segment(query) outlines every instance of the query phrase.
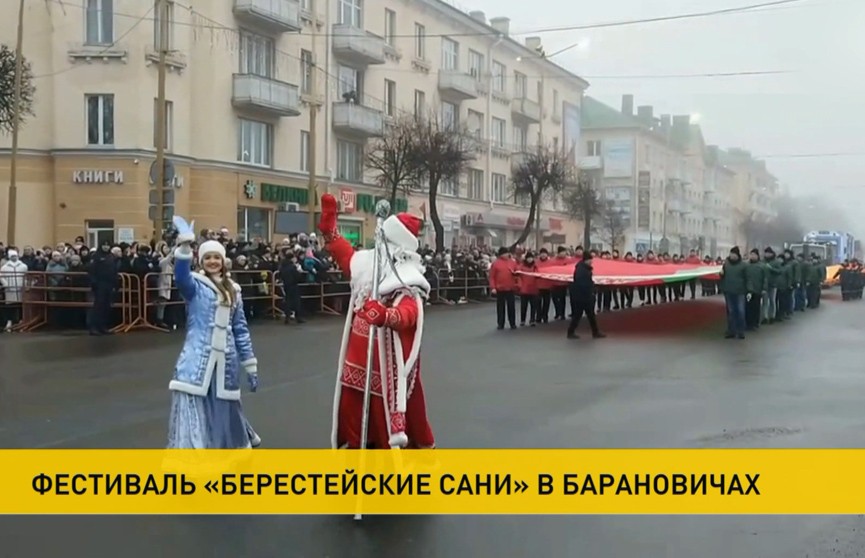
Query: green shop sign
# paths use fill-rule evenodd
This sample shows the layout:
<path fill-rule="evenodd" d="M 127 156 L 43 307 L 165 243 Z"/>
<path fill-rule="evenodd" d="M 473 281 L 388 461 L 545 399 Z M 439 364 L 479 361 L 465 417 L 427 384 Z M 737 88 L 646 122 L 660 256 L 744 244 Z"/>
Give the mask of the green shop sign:
<path fill-rule="evenodd" d="M 375 196 L 368 194 L 358 193 L 356 196 L 356 210 L 370 214 L 374 214 L 376 205 L 380 200 L 388 198 L 382 196 Z M 403 198 L 398 198 L 395 203 L 395 207 L 391 207 L 391 213 L 408 212 L 408 201 Z"/>
<path fill-rule="evenodd" d="M 309 198 L 307 189 L 289 187 L 265 183 L 261 183 L 261 201 L 275 203 L 296 203 L 302 206 L 308 205 Z"/>
<path fill-rule="evenodd" d="M 308 206 L 309 196 L 307 189 L 284 186 L 266 183 L 261 183 L 261 201 L 272 203 L 296 203 L 302 206 Z M 387 199 L 382 196 L 374 196 L 370 194 L 358 193 L 356 196 L 356 203 L 355 207 L 356 211 L 363 212 L 369 214 L 374 214 L 376 205 L 380 199 Z M 408 211 L 408 203 L 407 199 L 401 198 L 396 200 L 395 207 L 392 208 L 392 213 L 404 212 Z"/>

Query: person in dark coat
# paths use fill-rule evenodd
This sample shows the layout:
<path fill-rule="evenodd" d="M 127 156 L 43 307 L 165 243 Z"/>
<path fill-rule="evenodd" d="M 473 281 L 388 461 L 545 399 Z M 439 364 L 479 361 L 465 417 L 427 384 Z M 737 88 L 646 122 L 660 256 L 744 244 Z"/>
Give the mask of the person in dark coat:
<path fill-rule="evenodd" d="M 286 251 L 284 258 L 280 264 L 279 269 L 280 278 L 283 282 L 284 300 L 284 312 L 285 314 L 284 323 L 288 324 L 293 313 L 296 323 L 300 324 L 305 322 L 302 317 L 303 312 L 299 286 L 303 281 L 303 274 L 295 256 L 291 251 Z"/>
<path fill-rule="evenodd" d="M 593 254 L 585 253 L 582 260 L 575 266 L 573 282 L 569 285 L 572 317 L 566 334 L 569 339 L 579 338 L 575 333 L 584 312 L 591 328 L 593 338 L 602 338 L 606 336 L 599 331 L 595 315 L 595 288 L 593 280 Z"/>
<path fill-rule="evenodd" d="M 109 325 L 113 295 L 118 279 L 119 263 L 111 252 L 111 245 L 107 242 L 103 242 L 98 251 L 94 253 L 89 267 L 90 284 L 93 295 L 93 303 L 90 314 L 89 327 L 90 335 L 103 335 L 110 334 Z"/>

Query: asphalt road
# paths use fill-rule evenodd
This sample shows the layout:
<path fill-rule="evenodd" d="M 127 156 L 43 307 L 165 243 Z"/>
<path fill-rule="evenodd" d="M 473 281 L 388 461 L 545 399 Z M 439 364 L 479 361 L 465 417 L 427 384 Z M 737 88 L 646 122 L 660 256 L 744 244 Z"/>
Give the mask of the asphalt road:
<path fill-rule="evenodd" d="M 865 447 L 865 374 L 861 365 L 863 303 L 824 302 L 821 308 L 781 325 L 767 327 L 743 341 L 722 339 L 723 311 L 717 300 L 680 303 L 599 316 L 609 338 L 593 341 L 581 325 L 583 339 L 566 341 L 563 323 L 514 331 L 495 331 L 493 306 L 481 305 L 431 309 L 425 326 L 424 373 L 430 415 L 440 447 L 599 447 Z M 369 517 L 359 526 L 348 517 L 286 517 L 4 517 L 0 523 L 0 557 L 197 557 L 280 556 L 291 557 L 494 557 L 507 556 L 653 558 L 805 558 L 865 556 L 865 521 L 861 516 L 709 517 Z M 106 338 L 47 334 L 0 336 L 0 448 L 159 448 L 165 444 L 169 395 L 166 387 L 182 340 L 179 334 L 144 333 Z M 302 326 L 263 325 L 254 327 L 253 339 L 260 365 L 262 390 L 244 398 L 246 411 L 267 447 L 326 447 L 329 440 L 331 404 L 342 319 L 326 317 Z"/>

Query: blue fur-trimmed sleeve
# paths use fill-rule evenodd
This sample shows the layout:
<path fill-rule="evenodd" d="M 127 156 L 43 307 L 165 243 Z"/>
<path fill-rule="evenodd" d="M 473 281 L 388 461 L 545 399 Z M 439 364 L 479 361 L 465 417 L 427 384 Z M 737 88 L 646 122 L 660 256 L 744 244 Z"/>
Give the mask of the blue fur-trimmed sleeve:
<path fill-rule="evenodd" d="M 239 288 L 237 288 L 237 300 L 233 314 L 232 321 L 232 330 L 235 344 L 241 366 L 248 374 L 257 374 L 257 360 L 254 354 L 251 339 L 251 335 L 246 318 Z"/>
<path fill-rule="evenodd" d="M 196 288 L 195 280 L 192 275 L 191 263 L 192 265 L 193 252 L 191 248 L 187 246 L 180 246 L 175 249 L 174 255 L 175 261 L 175 279 L 177 287 L 181 295 L 187 302 L 195 298 Z"/>

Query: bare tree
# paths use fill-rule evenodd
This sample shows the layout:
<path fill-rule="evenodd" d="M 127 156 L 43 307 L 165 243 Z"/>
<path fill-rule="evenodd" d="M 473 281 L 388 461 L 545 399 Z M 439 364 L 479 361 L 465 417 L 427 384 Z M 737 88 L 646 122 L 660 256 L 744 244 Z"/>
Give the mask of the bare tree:
<path fill-rule="evenodd" d="M 436 251 L 444 252 L 444 230 L 437 209 L 437 198 L 439 185 L 442 181 L 457 180 L 466 169 L 469 162 L 474 159 L 475 147 L 474 139 L 466 130 L 460 129 L 443 122 L 437 113 L 431 113 L 426 117 L 418 117 L 414 119 L 412 131 L 418 176 L 428 182 L 429 210 L 435 233 Z"/>
<path fill-rule="evenodd" d="M 624 212 L 616 206 L 613 200 L 606 200 L 603 206 L 602 220 L 604 233 L 611 245 L 611 250 L 615 250 L 624 244 L 624 239 L 627 226 Z"/>
<path fill-rule="evenodd" d="M 562 193 L 566 185 L 572 177 L 572 168 L 563 154 L 548 148 L 540 148 L 535 152 L 526 154 L 522 162 L 514 169 L 512 179 L 513 193 L 516 200 L 523 197 L 529 197 L 529 213 L 524 229 L 513 246 L 522 244 L 528 239 L 539 212 L 541 201 L 554 199 Z"/>
<path fill-rule="evenodd" d="M 603 214 L 603 203 L 597 190 L 593 187 L 591 179 L 586 172 L 580 172 L 574 185 L 566 187 L 564 197 L 567 212 L 571 217 L 584 221 L 584 233 L 583 244 L 586 250 L 590 249 L 591 243 L 591 233 L 593 229 L 593 220 Z"/>
<path fill-rule="evenodd" d="M 16 53 L 5 45 L 0 44 L 0 132 L 11 133 L 14 125 L 15 105 L 15 83 Z M 35 89 L 33 82 L 34 77 L 29 63 L 25 58 L 22 62 L 21 91 L 18 107 L 19 123 L 23 123 L 26 116 L 34 116 L 33 108 Z"/>
<path fill-rule="evenodd" d="M 415 119 L 411 116 L 400 116 L 393 125 L 387 126 L 384 136 L 376 140 L 372 145 L 366 155 L 365 162 L 367 168 L 377 172 L 376 179 L 380 186 L 387 190 L 391 206 L 395 207 L 398 192 L 402 191 L 407 195 L 412 187 L 416 185 L 420 179 L 416 142 L 414 137 L 415 127 Z"/>

